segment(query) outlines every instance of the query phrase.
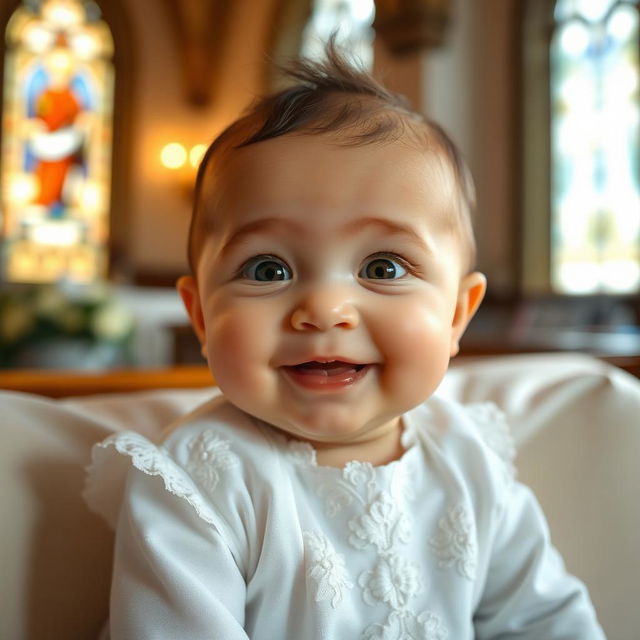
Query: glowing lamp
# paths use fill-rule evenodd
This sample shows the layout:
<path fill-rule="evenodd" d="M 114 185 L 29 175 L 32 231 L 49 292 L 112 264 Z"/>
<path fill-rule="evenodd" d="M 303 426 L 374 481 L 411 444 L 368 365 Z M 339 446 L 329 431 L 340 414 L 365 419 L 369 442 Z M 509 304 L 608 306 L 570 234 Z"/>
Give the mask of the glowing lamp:
<path fill-rule="evenodd" d="M 196 171 L 207 149 L 207 145 L 199 143 L 192 146 L 187 146 L 178 142 L 170 142 L 163 147 L 160 153 L 160 160 L 162 165 L 167 169 L 172 171 L 173 180 L 176 184 L 180 192 L 189 200 L 192 198 Z"/>
<path fill-rule="evenodd" d="M 200 162 L 206 151 L 207 146 L 203 144 L 196 144 L 190 149 L 189 156 L 189 161 L 192 167 L 196 168 L 199 166 Z"/>
<path fill-rule="evenodd" d="M 166 168 L 175 170 L 184 166 L 187 160 L 187 152 L 185 148 L 182 144 L 175 142 L 171 142 L 164 146 L 160 154 L 161 162 Z"/>

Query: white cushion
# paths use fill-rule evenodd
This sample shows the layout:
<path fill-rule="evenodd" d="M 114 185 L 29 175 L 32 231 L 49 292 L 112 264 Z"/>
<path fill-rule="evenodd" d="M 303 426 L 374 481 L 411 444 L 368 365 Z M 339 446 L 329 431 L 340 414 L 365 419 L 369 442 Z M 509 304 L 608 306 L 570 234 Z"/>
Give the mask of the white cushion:
<path fill-rule="evenodd" d="M 640 525 L 640 468 L 635 459 L 640 449 L 640 381 L 585 355 L 537 355 L 459 361 L 451 369 L 438 392 L 468 402 L 494 401 L 507 413 L 519 448 L 519 477 L 535 490 L 550 521 L 552 536 L 571 570 L 587 583 L 609 640 L 629 640 L 640 627 L 640 608 L 636 604 L 640 562 L 635 543 Z M 107 613 L 112 537 L 106 526 L 83 505 L 81 493 L 91 445 L 114 430 L 133 429 L 153 437 L 166 425 L 216 392 L 212 389 L 160 391 L 98 396 L 54 401 L 21 393 L 0 392 L 0 505 L 3 516 L 1 558 L 3 604 L 0 613 L 0 638 L 28 637 L 95 638 Z"/>
<path fill-rule="evenodd" d="M 640 609 L 638 605 L 640 505 L 640 380 L 595 359 L 581 355 L 535 355 L 487 359 L 452 370 L 440 390 L 470 402 L 492 400 L 506 412 L 518 447 L 517 467 L 519 479 L 534 489 L 549 521 L 553 541 L 562 554 L 569 569 L 587 584 L 598 615 L 609 640 L 628 640 L 639 637 Z"/>
<path fill-rule="evenodd" d="M 2 543 L 0 547 L 0 567 L 2 602 L 0 613 L 0 638 L 96 638 L 107 614 L 111 559 L 112 535 L 103 522 L 86 508 L 81 496 L 84 480 L 84 467 L 89 462 L 91 445 L 118 429 L 136 429 L 148 434 L 158 431 L 177 416 L 194 407 L 211 394 L 211 390 L 197 390 L 125 394 L 58 401 L 25 394 L 0 391 L 0 512 L 2 516 Z"/>

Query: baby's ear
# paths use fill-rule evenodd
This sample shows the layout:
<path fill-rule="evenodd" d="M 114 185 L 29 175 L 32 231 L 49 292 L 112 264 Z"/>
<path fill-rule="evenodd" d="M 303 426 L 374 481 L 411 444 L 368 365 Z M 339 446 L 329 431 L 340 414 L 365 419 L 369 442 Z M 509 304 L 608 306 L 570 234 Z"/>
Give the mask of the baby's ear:
<path fill-rule="evenodd" d="M 182 300 L 190 320 L 192 326 L 197 336 L 202 348 L 203 356 L 205 351 L 206 337 L 204 319 L 197 283 L 195 279 L 191 276 L 183 276 L 178 279 L 176 287 Z"/>
<path fill-rule="evenodd" d="M 474 315 L 483 299 L 486 289 L 486 277 L 481 273 L 477 272 L 473 272 L 463 277 L 460 283 L 456 308 L 452 324 L 450 355 L 455 356 L 459 350 L 459 342 L 470 321 Z"/>

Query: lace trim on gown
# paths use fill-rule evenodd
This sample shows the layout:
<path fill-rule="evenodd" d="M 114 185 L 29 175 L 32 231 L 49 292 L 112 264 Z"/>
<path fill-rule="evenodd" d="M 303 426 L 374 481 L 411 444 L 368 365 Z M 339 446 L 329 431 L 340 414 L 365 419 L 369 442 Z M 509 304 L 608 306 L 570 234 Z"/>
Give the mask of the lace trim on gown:
<path fill-rule="evenodd" d="M 308 442 L 298 440 L 294 438 L 272 432 L 271 437 L 276 439 L 285 452 L 287 456 L 293 463 L 305 466 L 328 470 L 334 473 L 340 473 L 342 468 L 324 466 L 319 464 L 317 460 L 317 452 L 313 445 Z M 403 462 L 407 454 L 417 443 L 417 439 L 413 422 L 409 420 L 405 416 L 403 419 L 403 431 L 401 437 L 401 443 L 404 451 L 401 457 L 381 467 L 392 466 L 396 463 Z M 360 464 L 359 460 L 353 460 L 345 464 L 345 469 L 348 465 L 355 464 Z"/>
<path fill-rule="evenodd" d="M 88 469 L 88 478 L 84 493 L 85 498 L 90 507 L 102 516 L 115 528 L 130 465 L 150 476 L 159 476 L 162 480 L 166 491 L 190 504 L 201 519 L 209 524 L 215 524 L 216 520 L 213 512 L 191 478 L 170 456 L 163 448 L 157 446 L 142 435 L 132 432 L 123 432 L 112 435 L 92 449 L 92 462 Z M 197 474 L 203 463 L 210 467 L 209 489 L 213 490 L 217 482 L 217 470 L 225 469 L 238 461 L 235 455 L 229 452 L 226 442 L 214 436 L 209 438 L 209 442 L 203 441 L 201 436 L 196 436 L 189 446 L 189 467 Z M 211 473 L 215 474 L 215 483 L 211 477 Z M 215 448 L 219 453 L 216 459 Z"/>

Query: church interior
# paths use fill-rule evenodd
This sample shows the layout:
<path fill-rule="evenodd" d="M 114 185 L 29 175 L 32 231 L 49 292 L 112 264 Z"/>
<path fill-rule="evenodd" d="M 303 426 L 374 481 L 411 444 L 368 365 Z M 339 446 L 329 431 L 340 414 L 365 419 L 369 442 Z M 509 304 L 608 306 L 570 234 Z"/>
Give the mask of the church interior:
<path fill-rule="evenodd" d="M 278 66 L 298 57 L 317 57 L 334 33 L 339 46 L 426 117 L 439 123 L 457 144 L 473 175 L 476 193 L 477 269 L 487 276 L 488 291 L 436 393 L 486 412 L 490 448 L 517 458 L 518 479 L 533 489 L 548 519 L 553 540 L 570 570 L 587 585 L 602 625 L 611 640 L 638 638 L 639 511 L 640 379 L 640 0 L 0 0 L 0 508 L 2 512 L 0 638 L 98 638 L 108 615 L 114 535 L 84 503 L 85 472 L 95 443 L 130 429 L 161 443 L 168 426 L 217 393 L 176 289 L 176 279 L 188 272 L 187 239 L 197 166 L 207 145 L 259 95 L 283 85 Z M 213 475 L 225 452 L 206 449 Z M 493 421 L 492 404 L 504 412 L 505 420 Z"/>

